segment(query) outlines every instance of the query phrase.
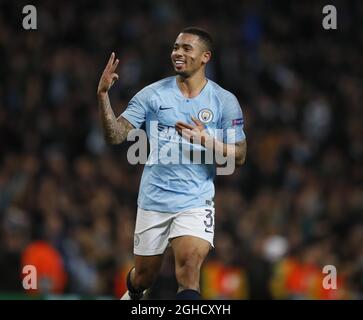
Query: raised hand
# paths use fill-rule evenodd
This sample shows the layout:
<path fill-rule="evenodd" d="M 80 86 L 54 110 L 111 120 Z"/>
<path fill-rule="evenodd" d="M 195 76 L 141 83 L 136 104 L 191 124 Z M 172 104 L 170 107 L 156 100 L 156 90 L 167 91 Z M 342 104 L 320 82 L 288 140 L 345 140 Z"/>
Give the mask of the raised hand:
<path fill-rule="evenodd" d="M 104 70 L 99 81 L 97 93 L 99 94 L 102 93 L 107 93 L 108 91 L 112 86 L 115 81 L 118 80 L 119 76 L 115 73 L 116 68 L 119 62 L 118 58 L 115 61 L 115 54 L 113 51 Z"/>

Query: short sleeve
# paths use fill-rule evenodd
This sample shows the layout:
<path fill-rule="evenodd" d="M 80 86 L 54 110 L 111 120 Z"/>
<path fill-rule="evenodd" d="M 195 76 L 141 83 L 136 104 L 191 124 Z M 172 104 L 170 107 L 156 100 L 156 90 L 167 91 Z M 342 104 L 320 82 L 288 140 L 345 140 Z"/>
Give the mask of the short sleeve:
<path fill-rule="evenodd" d="M 236 143 L 245 140 L 246 138 L 243 128 L 244 128 L 244 120 L 242 110 L 237 99 L 233 94 L 229 93 L 223 100 L 222 111 L 221 126 L 223 130 L 223 143 Z"/>
<path fill-rule="evenodd" d="M 137 129 L 141 127 L 145 121 L 149 107 L 150 98 L 149 93 L 151 91 L 144 89 L 140 91 L 130 100 L 126 109 L 121 115 L 123 117 L 131 123 Z"/>

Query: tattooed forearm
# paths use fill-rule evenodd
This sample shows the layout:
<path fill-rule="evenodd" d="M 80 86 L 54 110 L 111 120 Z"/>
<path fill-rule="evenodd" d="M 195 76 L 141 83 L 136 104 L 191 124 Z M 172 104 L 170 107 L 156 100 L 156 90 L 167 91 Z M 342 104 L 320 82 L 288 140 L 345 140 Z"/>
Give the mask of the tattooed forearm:
<path fill-rule="evenodd" d="M 98 101 L 100 113 L 101 120 L 104 132 L 105 141 L 109 144 L 118 144 L 123 142 L 126 138 L 128 133 L 133 127 L 127 120 L 122 117 L 116 118 L 111 106 L 108 94 L 107 93 L 103 94 L 98 94 Z"/>

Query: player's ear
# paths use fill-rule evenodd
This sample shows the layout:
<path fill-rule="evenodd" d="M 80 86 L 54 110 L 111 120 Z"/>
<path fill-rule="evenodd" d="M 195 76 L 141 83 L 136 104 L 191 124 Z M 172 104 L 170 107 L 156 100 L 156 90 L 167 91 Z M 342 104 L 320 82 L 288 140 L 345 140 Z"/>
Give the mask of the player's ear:
<path fill-rule="evenodd" d="M 210 59 L 211 57 L 211 51 L 206 51 L 203 53 L 202 60 L 205 65 Z"/>

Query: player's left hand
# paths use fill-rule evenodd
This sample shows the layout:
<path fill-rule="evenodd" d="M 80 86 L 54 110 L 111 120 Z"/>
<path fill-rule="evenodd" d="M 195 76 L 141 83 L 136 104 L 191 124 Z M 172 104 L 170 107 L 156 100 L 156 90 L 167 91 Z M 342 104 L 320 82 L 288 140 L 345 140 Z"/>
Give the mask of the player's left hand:
<path fill-rule="evenodd" d="M 180 135 L 189 142 L 204 145 L 207 134 L 205 127 L 199 120 L 194 117 L 191 118 L 195 125 L 193 125 L 178 121 L 175 125 L 175 128 Z"/>

